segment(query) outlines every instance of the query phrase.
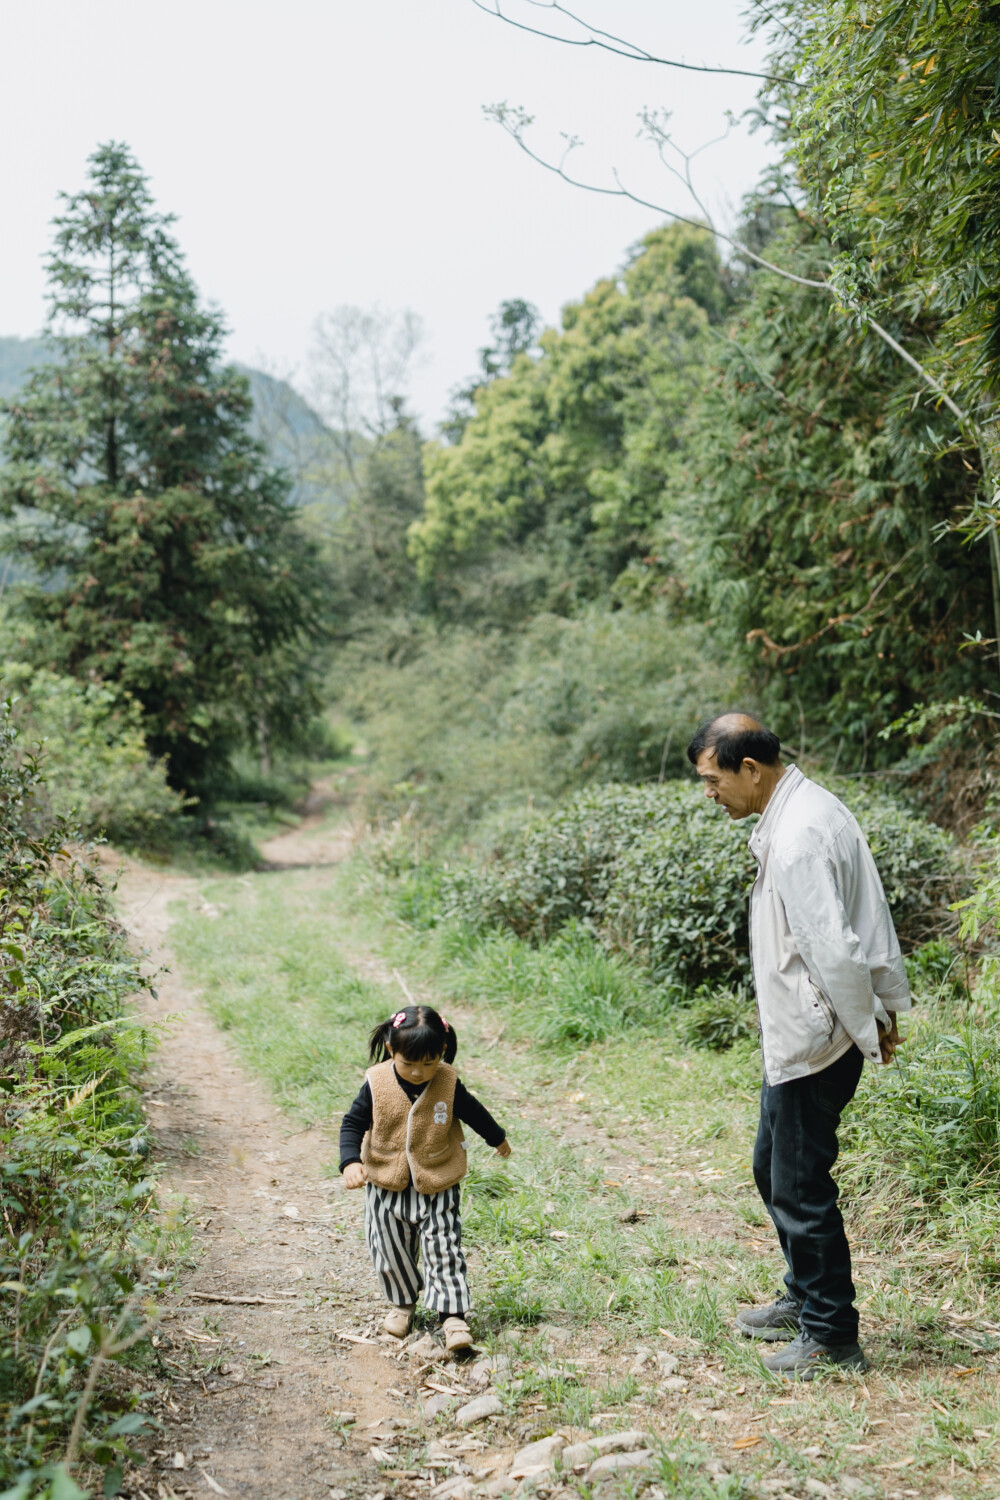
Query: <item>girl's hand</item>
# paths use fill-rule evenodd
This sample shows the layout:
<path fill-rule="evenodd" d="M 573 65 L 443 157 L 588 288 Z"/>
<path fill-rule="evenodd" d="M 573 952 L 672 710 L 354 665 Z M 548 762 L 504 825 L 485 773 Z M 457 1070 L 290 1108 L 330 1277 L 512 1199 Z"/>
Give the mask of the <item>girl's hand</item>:
<path fill-rule="evenodd" d="M 509 1142 L 505 1139 L 496 1149 L 496 1154 L 502 1158 L 508 1157 L 511 1153 L 511 1148 Z"/>
<path fill-rule="evenodd" d="M 342 1175 L 345 1188 L 350 1189 L 360 1188 L 367 1180 L 367 1172 L 365 1166 L 360 1162 L 352 1162 L 345 1169 Z"/>

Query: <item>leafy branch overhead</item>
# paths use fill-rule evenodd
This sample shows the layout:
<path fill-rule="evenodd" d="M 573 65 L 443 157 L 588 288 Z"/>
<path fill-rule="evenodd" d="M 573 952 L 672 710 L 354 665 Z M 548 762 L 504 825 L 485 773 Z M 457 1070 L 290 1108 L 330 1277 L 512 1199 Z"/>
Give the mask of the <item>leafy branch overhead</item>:
<path fill-rule="evenodd" d="M 783 146 L 784 165 L 771 191 L 800 217 L 804 213 L 832 250 L 825 266 L 810 278 L 765 256 L 745 240 L 711 226 L 718 239 L 745 260 L 829 295 L 908 364 L 955 417 L 962 438 L 982 453 L 987 489 L 967 519 L 975 534 L 996 530 L 997 451 L 995 392 L 1000 336 L 995 290 L 1000 252 L 997 171 L 1000 122 L 1000 93 L 996 65 L 997 5 L 968 0 L 959 6 L 894 3 L 858 6 L 845 0 L 827 0 L 802 27 L 799 0 L 776 5 L 757 0 L 750 12 L 752 26 L 771 40 L 771 67 L 762 77 L 761 106 Z M 579 142 L 571 137 L 563 156 L 551 159 L 527 144 L 531 115 L 504 102 L 486 110 L 533 160 L 575 186 L 610 196 L 624 197 L 680 222 L 693 221 L 634 192 L 614 173 L 612 186 L 591 182 L 569 173 L 566 158 Z M 570 17 L 590 34 L 584 38 L 541 32 L 568 45 L 612 46 L 623 54 L 661 63 L 644 49 L 590 27 L 556 3 L 542 8 Z M 929 312 L 944 325 L 933 345 L 900 342 L 889 324 Z M 643 128 L 663 158 L 664 148 L 678 151 L 658 111 L 644 110 Z M 686 184 L 702 220 L 709 220 L 686 169 Z M 518 26 L 498 5 L 493 13 Z"/>

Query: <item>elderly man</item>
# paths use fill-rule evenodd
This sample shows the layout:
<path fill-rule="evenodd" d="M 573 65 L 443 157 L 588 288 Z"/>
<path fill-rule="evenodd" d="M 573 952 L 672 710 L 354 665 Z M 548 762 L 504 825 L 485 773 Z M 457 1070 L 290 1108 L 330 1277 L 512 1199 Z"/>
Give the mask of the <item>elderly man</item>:
<path fill-rule="evenodd" d="M 700 727 L 687 750 L 708 796 L 734 820 L 760 814 L 748 843 L 759 867 L 750 898 L 751 957 L 762 1042 L 764 1079 L 753 1167 L 758 1190 L 773 1221 L 786 1262 L 785 1294 L 766 1307 L 742 1309 L 736 1325 L 747 1337 L 791 1343 L 762 1361 L 767 1369 L 791 1379 L 810 1379 L 821 1367 L 868 1368 L 860 1346 L 849 1250 L 831 1171 L 837 1156 L 840 1115 L 857 1090 L 864 1061 L 889 1063 L 899 1040 L 895 1016 L 912 1005 L 897 938 L 873 857 L 855 818 L 834 795 L 781 761 L 779 739 L 748 714 L 728 713 Z"/>

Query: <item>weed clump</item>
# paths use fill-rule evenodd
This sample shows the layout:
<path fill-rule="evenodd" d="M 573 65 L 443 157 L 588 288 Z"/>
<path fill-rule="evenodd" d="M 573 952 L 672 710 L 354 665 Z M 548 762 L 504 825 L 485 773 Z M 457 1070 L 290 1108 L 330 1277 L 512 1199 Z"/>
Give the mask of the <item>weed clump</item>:
<path fill-rule="evenodd" d="M 727 1051 L 739 1041 L 755 1037 L 757 1033 L 756 1014 L 754 1003 L 745 985 L 729 988 L 711 988 L 704 986 L 697 991 L 690 1004 L 681 1011 L 678 1018 L 681 1038 L 689 1045 L 719 1052 Z"/>
<path fill-rule="evenodd" d="M 125 998 L 143 983 L 94 873 L 66 850 L 69 827 L 45 816 L 42 772 L 35 755 L 21 751 L 8 704 L 0 715 L 0 1142 L 0 1279 L 6 1290 L 0 1305 L 0 1390 L 4 1403 L 4 1439 L 0 1447 L 0 1482 L 11 1493 L 79 1493 L 69 1473 L 79 1461 L 104 1471 L 105 1494 L 117 1492 L 131 1437 L 149 1424 L 135 1398 L 106 1400 L 101 1373 L 145 1335 L 148 1297 L 159 1275 L 153 1260 L 145 1122 L 131 1080 L 147 1046 L 147 1033 L 123 1011 Z"/>

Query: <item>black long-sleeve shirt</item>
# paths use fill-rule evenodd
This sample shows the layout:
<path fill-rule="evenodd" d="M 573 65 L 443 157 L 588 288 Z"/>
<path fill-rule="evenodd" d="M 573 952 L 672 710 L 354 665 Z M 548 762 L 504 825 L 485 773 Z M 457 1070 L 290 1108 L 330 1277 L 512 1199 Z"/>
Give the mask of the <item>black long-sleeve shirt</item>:
<path fill-rule="evenodd" d="M 352 1163 L 361 1161 L 361 1147 L 364 1136 L 371 1127 L 373 1119 L 373 1105 L 370 1087 L 367 1078 L 350 1108 L 343 1116 L 340 1133 L 340 1172 Z M 482 1137 L 490 1147 L 496 1148 L 506 1139 L 506 1132 L 495 1120 L 486 1108 L 457 1079 L 453 1107 L 454 1117 Z M 422 1094 L 427 1084 L 410 1084 L 394 1071 L 394 1077 L 412 1103 Z"/>

